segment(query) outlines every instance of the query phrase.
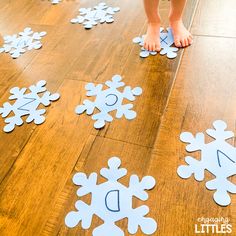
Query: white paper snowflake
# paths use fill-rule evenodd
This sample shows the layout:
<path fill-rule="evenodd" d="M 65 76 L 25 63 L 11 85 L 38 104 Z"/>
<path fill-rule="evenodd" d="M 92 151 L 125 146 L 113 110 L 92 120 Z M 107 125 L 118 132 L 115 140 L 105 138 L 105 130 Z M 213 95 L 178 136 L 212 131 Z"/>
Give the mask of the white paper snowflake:
<path fill-rule="evenodd" d="M 81 8 L 79 9 L 80 15 L 75 18 L 71 20 L 71 23 L 76 24 L 76 23 L 83 24 L 85 29 L 91 29 L 91 28 L 99 23 L 110 23 L 114 22 L 114 20 L 113 15 L 121 9 L 118 7 L 110 7 L 106 5 L 107 4 L 103 2 L 101 3 L 100 3 L 92 9 L 93 8 Z"/>
<path fill-rule="evenodd" d="M 3 52 L 11 54 L 12 58 L 17 58 L 28 50 L 28 51 L 34 49 L 39 49 L 42 47 L 42 43 L 39 41 L 43 38 L 42 37 L 46 35 L 46 32 L 33 32 L 29 27 L 24 29 L 24 31 L 19 33 L 19 35 L 15 34 L 13 35 L 9 35 L 4 37 L 4 44 L 2 48 L 0 48 L 0 53 L 4 53 Z"/>
<path fill-rule="evenodd" d="M 55 5 L 61 2 L 61 0 L 51 0 L 51 2 L 54 6 Z"/>
<path fill-rule="evenodd" d="M 160 31 L 160 36 L 161 48 L 160 55 L 165 55 L 169 58 L 172 59 L 178 56 L 177 55 L 178 48 L 171 46 L 174 44 L 174 40 L 171 28 L 168 28 L 167 31 L 164 31 L 164 28 L 161 28 Z M 145 58 L 151 55 L 155 55 L 159 54 L 155 51 L 149 51 L 145 49 L 144 48 L 144 39 L 145 35 L 142 35 L 144 36 L 134 38 L 132 43 L 139 44 L 141 47 L 140 57 Z"/>
<path fill-rule="evenodd" d="M 140 226 L 143 233 L 150 235 L 155 232 L 157 228 L 157 224 L 155 220 L 151 218 L 145 217 L 149 212 L 149 207 L 144 205 L 137 208 L 132 208 L 132 198 L 135 197 L 141 200 L 146 201 L 148 198 L 147 190 L 154 188 L 155 184 L 155 179 L 150 176 L 146 176 L 140 181 L 138 175 L 131 175 L 129 183 L 129 188 L 119 183 L 118 180 L 127 174 L 127 170 L 123 168 L 119 168 L 121 164 L 120 158 L 114 157 L 108 160 L 108 164 L 109 168 L 105 168 L 101 169 L 100 174 L 107 179 L 107 182 L 97 185 L 97 173 L 92 173 L 88 177 L 83 173 L 78 173 L 74 175 L 73 180 L 74 184 L 81 186 L 77 191 L 77 195 L 80 197 L 88 194 L 92 195 L 91 205 L 88 205 L 82 201 L 77 201 L 75 205 L 77 211 L 72 211 L 68 213 L 65 219 L 65 223 L 68 227 L 72 228 L 76 226 L 81 222 L 82 228 L 87 229 L 91 226 L 93 215 L 96 215 L 104 221 L 104 223 L 93 230 L 93 236 L 124 236 L 124 232 L 114 224 L 121 219 L 128 218 L 128 230 L 130 234 L 135 234 Z"/>
<path fill-rule="evenodd" d="M 139 86 L 133 89 L 132 90 L 130 86 L 126 86 L 122 93 L 117 89 L 126 85 L 122 82 L 122 78 L 119 74 L 112 77 L 112 81 L 107 81 L 105 84 L 109 87 L 103 91 L 103 85 L 101 84 L 96 85 L 92 83 L 88 83 L 85 88 L 87 91 L 87 96 L 97 96 L 94 102 L 88 100 L 84 100 L 83 105 L 79 105 L 75 110 L 77 114 L 81 114 L 86 111 L 86 115 L 92 115 L 96 107 L 100 112 L 93 115 L 91 119 L 96 120 L 94 127 L 99 129 L 105 126 L 106 122 L 111 122 L 114 118 L 108 113 L 116 110 L 116 118 L 120 118 L 124 115 L 126 119 L 130 120 L 134 119 L 137 115 L 135 111 L 131 110 L 134 106 L 131 104 L 127 104 L 123 105 L 123 100 L 126 99 L 133 102 L 136 98 L 134 97 L 142 94 L 142 90 Z"/>
<path fill-rule="evenodd" d="M 11 95 L 8 100 L 16 100 L 13 105 L 8 102 L 4 103 L 2 108 L 0 106 L 0 115 L 4 118 L 13 113 L 14 115 L 9 117 L 5 119 L 5 123 L 7 124 L 4 128 L 4 132 L 10 132 L 14 130 L 15 126 L 19 126 L 24 123 L 21 117 L 28 115 L 26 122 L 29 123 L 33 121 L 36 124 L 41 124 L 45 121 L 45 117 L 42 115 L 47 111 L 44 109 L 37 109 L 40 104 L 45 106 L 49 106 L 51 101 L 55 101 L 55 100 L 59 99 L 60 95 L 58 93 L 52 94 L 48 91 L 47 92 L 45 86 L 47 81 L 41 80 L 35 85 L 29 87 L 30 92 L 27 94 L 27 88 L 21 88 L 15 87 L 10 90 Z M 42 96 L 38 95 L 43 92 Z"/>
<path fill-rule="evenodd" d="M 232 193 L 236 193 L 236 185 L 231 182 L 228 178 L 236 174 L 236 148 L 229 144 L 226 140 L 234 137 L 234 133 L 230 131 L 226 131 L 227 124 L 219 119 L 212 124 L 215 129 L 208 129 L 206 132 L 209 136 L 215 139 L 213 142 L 205 143 L 205 137 L 204 133 L 197 133 L 195 137 L 190 132 L 185 132 L 181 134 L 180 139 L 184 142 L 189 144 L 185 147 L 188 152 L 201 151 L 201 160 L 197 160 L 189 156 L 186 157 L 185 160 L 188 165 L 183 165 L 178 168 L 177 172 L 180 177 L 185 178 L 189 178 L 193 173 L 196 180 L 200 181 L 204 180 L 204 171 L 206 170 L 213 174 L 215 178 L 207 182 L 206 183 L 206 187 L 210 190 L 216 190 L 213 197 L 216 203 L 223 206 L 227 206 L 231 203 L 231 199 L 228 192 Z"/>

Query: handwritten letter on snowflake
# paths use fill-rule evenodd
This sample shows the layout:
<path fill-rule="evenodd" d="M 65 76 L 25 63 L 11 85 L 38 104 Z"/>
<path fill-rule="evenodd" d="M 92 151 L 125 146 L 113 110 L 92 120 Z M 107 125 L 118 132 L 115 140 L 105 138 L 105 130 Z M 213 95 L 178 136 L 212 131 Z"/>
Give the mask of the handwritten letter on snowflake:
<path fill-rule="evenodd" d="M 43 38 L 42 37 L 46 35 L 46 32 L 34 32 L 29 28 L 25 28 L 24 31 L 19 33 L 19 35 L 15 34 L 13 35 L 9 35 L 4 37 L 4 44 L 2 48 L 0 48 L 0 53 L 4 53 L 3 52 L 12 54 L 11 55 L 13 59 L 17 58 L 28 50 L 28 51 L 34 49 L 39 49 L 42 47 L 42 43 L 39 41 Z"/>
<path fill-rule="evenodd" d="M 174 40 L 171 28 L 168 28 L 166 33 L 162 27 L 160 30 L 160 38 L 161 48 L 160 55 L 165 55 L 169 58 L 172 59 L 178 56 L 177 55 L 178 48 L 171 46 L 174 44 Z M 141 47 L 140 57 L 145 58 L 151 55 L 155 55 L 159 54 L 155 51 L 149 51 L 145 49 L 144 48 L 144 37 L 146 36 L 142 35 L 144 36 L 134 38 L 132 43 L 139 44 Z"/>
<path fill-rule="evenodd" d="M 205 144 L 205 137 L 204 133 L 197 133 L 195 138 L 192 133 L 186 132 L 182 133 L 180 137 L 181 141 L 188 143 L 185 149 L 189 152 L 201 151 L 201 160 L 197 160 L 191 156 L 187 156 L 185 160 L 188 165 L 183 165 L 178 168 L 177 172 L 179 176 L 185 179 L 189 178 L 193 174 L 195 179 L 198 181 L 204 180 L 204 174 L 205 170 L 206 170 L 213 174 L 215 178 L 207 182 L 206 183 L 206 187 L 210 190 L 216 190 L 213 197 L 216 203 L 222 206 L 226 206 L 231 203 L 231 199 L 228 192 L 232 193 L 236 193 L 236 185 L 231 182 L 228 178 L 236 174 L 236 148 L 229 144 L 226 140 L 234 137 L 234 133 L 230 131 L 226 131 L 227 126 L 226 123 L 220 120 L 216 120 L 213 124 L 214 129 L 209 129 L 205 132 L 211 137 L 215 139 L 211 142 Z"/>
<path fill-rule="evenodd" d="M 84 100 L 83 105 L 79 105 L 76 109 L 76 114 L 81 114 L 86 111 L 87 115 L 91 115 L 94 111 L 96 107 L 100 112 L 92 116 L 92 119 L 96 121 L 94 125 L 95 129 L 99 129 L 105 126 L 106 122 L 111 122 L 114 118 L 108 113 L 112 111 L 116 111 L 116 118 L 120 118 L 124 115 L 126 119 L 131 120 L 136 117 L 136 112 L 132 110 L 133 106 L 132 104 L 127 104 L 123 105 L 123 100 L 126 99 L 130 101 L 134 101 L 136 96 L 142 95 L 142 90 L 139 86 L 133 89 L 132 90 L 130 86 L 126 86 L 122 93 L 117 89 L 126 85 L 122 81 L 121 76 L 117 75 L 112 77 L 112 81 L 107 81 L 105 84 L 109 87 L 103 91 L 103 85 L 101 84 L 96 85 L 92 83 L 87 84 L 85 88 L 86 88 L 87 92 L 87 96 L 97 96 L 94 102 L 88 100 Z"/>
<path fill-rule="evenodd" d="M 9 97 L 9 100 L 15 100 L 13 105 L 8 102 L 4 103 L 2 108 L 0 106 L 0 115 L 4 118 L 8 116 L 12 113 L 15 115 L 9 117 L 5 119 L 5 123 L 7 124 L 4 128 L 4 132 L 10 132 L 14 130 L 15 126 L 20 126 L 24 123 L 21 117 L 29 115 L 28 116 L 25 122 L 29 123 L 33 121 L 36 124 L 41 124 L 45 121 L 45 117 L 42 115 L 47 111 L 44 109 L 37 109 L 40 104 L 45 106 L 49 106 L 52 101 L 58 100 L 60 96 L 58 93 L 52 94 L 46 90 L 45 86 L 47 81 L 41 80 L 35 85 L 29 87 L 30 92 L 27 94 L 27 88 L 23 88 L 21 89 L 17 87 L 12 88 L 9 93 L 13 94 Z M 42 97 L 39 93 L 43 93 Z"/>
<path fill-rule="evenodd" d="M 91 226 L 93 215 L 96 215 L 104 221 L 104 223 L 93 230 L 93 236 L 124 236 L 124 232 L 114 223 L 125 218 L 128 218 L 128 230 L 130 234 L 136 234 L 139 226 L 140 226 L 143 233 L 149 235 L 154 233 L 157 228 L 157 224 L 155 220 L 151 218 L 145 217 L 149 212 L 149 207 L 144 205 L 137 208 L 132 208 L 132 198 L 135 197 L 143 201 L 148 200 L 148 195 L 146 191 L 155 187 L 155 179 L 150 176 L 144 176 L 140 182 L 138 175 L 131 175 L 128 188 L 118 182 L 119 179 L 127 175 L 127 170 L 123 168 L 119 168 L 121 164 L 120 158 L 114 157 L 108 160 L 108 164 L 109 168 L 105 168 L 101 169 L 100 174 L 107 179 L 107 182 L 101 184 L 97 184 L 97 174 L 92 172 L 88 177 L 83 173 L 74 174 L 73 181 L 75 185 L 82 186 L 78 189 L 77 194 L 80 197 L 91 193 L 92 197 L 91 205 L 88 205 L 82 201 L 77 201 L 75 205 L 77 211 L 72 211 L 68 213 L 65 219 L 65 224 L 71 228 L 76 227 L 81 221 L 82 228 L 87 229 Z"/>

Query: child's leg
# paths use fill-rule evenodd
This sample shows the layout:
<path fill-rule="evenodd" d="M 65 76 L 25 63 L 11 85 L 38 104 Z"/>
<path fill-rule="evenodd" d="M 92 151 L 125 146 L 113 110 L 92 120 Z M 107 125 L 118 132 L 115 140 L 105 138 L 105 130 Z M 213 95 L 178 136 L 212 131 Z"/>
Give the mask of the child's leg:
<path fill-rule="evenodd" d="M 160 46 L 160 17 L 158 12 L 159 0 L 144 0 L 144 4 L 145 10 L 148 20 L 148 27 L 144 43 L 144 47 L 146 50 L 153 51 L 160 51 L 161 47 Z"/>
<path fill-rule="evenodd" d="M 191 45 L 193 41 L 192 35 L 190 33 L 185 27 L 183 24 L 182 20 L 182 16 L 186 1 L 187 0 L 171 0 L 171 6 L 169 18 L 171 28 L 172 28 L 176 47 L 185 47 Z"/>

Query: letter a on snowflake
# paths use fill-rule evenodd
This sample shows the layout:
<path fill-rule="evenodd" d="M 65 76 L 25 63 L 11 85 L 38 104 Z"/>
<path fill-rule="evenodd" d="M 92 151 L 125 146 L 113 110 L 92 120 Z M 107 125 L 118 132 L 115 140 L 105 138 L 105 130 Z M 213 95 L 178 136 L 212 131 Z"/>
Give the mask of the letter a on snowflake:
<path fill-rule="evenodd" d="M 177 55 L 178 48 L 171 46 L 174 44 L 174 40 L 172 30 L 171 28 L 167 28 L 167 31 L 164 31 L 164 28 L 161 28 L 160 31 L 160 38 L 161 48 L 160 55 L 165 55 L 168 57 L 166 58 L 172 59 L 178 56 Z M 151 55 L 154 55 L 152 56 L 159 54 L 155 51 L 149 51 L 145 49 L 144 48 L 144 37 L 145 37 L 144 35 L 140 37 L 136 37 L 133 39 L 133 43 L 138 44 L 141 48 L 140 57 L 145 58 Z"/>
<path fill-rule="evenodd" d="M 47 111 L 44 109 L 37 109 L 40 104 L 45 106 L 49 106 L 51 102 L 57 100 L 60 96 L 58 93 L 52 94 L 48 91 L 47 92 L 45 86 L 47 81 L 41 80 L 35 85 L 30 86 L 29 89 L 30 92 L 27 92 L 27 88 L 21 88 L 15 87 L 10 90 L 11 95 L 8 100 L 16 100 L 12 105 L 8 102 L 3 104 L 3 107 L 0 107 L 0 115 L 4 118 L 11 114 L 14 114 L 4 120 L 7 125 L 3 128 L 4 132 L 10 132 L 14 130 L 15 126 L 20 126 L 24 123 L 22 117 L 28 115 L 26 122 L 28 123 L 33 122 L 36 124 L 41 124 L 45 121 L 45 117 L 43 115 Z M 40 96 L 41 92 L 43 94 Z"/>
<path fill-rule="evenodd" d="M 11 55 L 13 59 L 17 58 L 28 50 L 28 51 L 34 49 L 39 49 L 42 47 L 42 43 L 39 41 L 43 38 L 42 37 L 46 35 L 46 32 L 33 32 L 29 27 L 24 29 L 24 31 L 19 33 L 19 35 L 15 34 L 13 35 L 9 35 L 4 37 L 4 44 L 2 48 L 0 48 L 0 53 L 4 53 L 3 52 L 12 54 Z"/>
<path fill-rule="evenodd" d="M 77 195 L 80 197 L 88 194 L 92 195 L 91 205 L 88 205 L 82 201 L 77 201 L 75 205 L 77 211 L 72 211 L 68 213 L 65 219 L 65 224 L 71 228 L 76 227 L 81 222 L 82 229 L 87 229 L 91 227 L 92 219 L 94 214 L 103 220 L 104 223 L 93 230 L 93 236 L 124 236 L 124 232 L 114 223 L 128 217 L 128 230 L 131 235 L 137 233 L 139 225 L 144 234 L 151 235 L 157 230 L 157 224 L 155 220 L 151 218 L 145 217 L 149 212 L 149 207 L 144 205 L 137 208 L 132 208 L 132 198 L 135 197 L 141 200 L 146 201 L 148 198 L 147 190 L 154 188 L 155 184 L 155 179 L 150 176 L 146 176 L 140 181 L 138 175 L 131 175 L 129 183 L 129 188 L 119 183 L 118 180 L 127 174 L 127 170 L 123 168 L 119 168 L 121 164 L 120 158 L 114 157 L 108 160 L 108 164 L 109 168 L 105 168 L 101 169 L 100 174 L 108 181 L 101 184 L 97 184 L 97 174 L 92 172 L 88 177 L 83 173 L 74 174 L 73 181 L 75 185 L 82 186 L 77 190 Z"/>
<path fill-rule="evenodd" d="M 231 203 L 231 199 L 229 193 L 236 193 L 236 185 L 231 182 L 228 178 L 236 174 L 236 148 L 227 142 L 226 140 L 234 137 L 234 133 L 230 131 L 226 131 L 227 126 L 226 123 L 220 120 L 216 120 L 213 124 L 214 129 L 209 129 L 205 132 L 214 139 L 212 142 L 206 143 L 204 133 L 197 133 L 195 137 L 189 132 L 185 132 L 181 134 L 180 138 L 183 142 L 188 143 L 185 149 L 189 152 L 201 151 L 201 160 L 197 160 L 192 157 L 188 156 L 184 159 L 188 165 L 183 165 L 178 168 L 177 172 L 179 176 L 185 179 L 189 178 L 193 174 L 195 179 L 198 181 L 204 180 L 204 171 L 206 170 L 213 174 L 215 178 L 205 183 L 208 190 L 216 190 L 213 197 L 216 203 L 222 206 L 226 206 Z"/>
<path fill-rule="evenodd" d="M 134 101 L 136 96 L 142 95 L 142 90 L 139 86 L 133 89 L 132 90 L 130 86 L 126 86 L 122 93 L 117 89 L 126 85 L 122 81 L 121 75 L 116 75 L 112 77 L 112 81 L 107 81 L 105 84 L 109 87 L 103 91 L 103 85 L 101 84 L 96 85 L 92 83 L 87 84 L 85 88 L 87 91 L 87 96 L 97 96 L 94 102 L 88 100 L 84 100 L 83 105 L 79 105 L 76 109 L 76 114 L 81 114 L 86 111 L 87 115 L 92 115 L 96 107 L 100 112 L 93 115 L 92 119 L 96 121 L 94 125 L 95 129 L 99 129 L 105 126 L 105 122 L 111 122 L 114 118 L 108 113 L 112 111 L 116 111 L 116 118 L 120 118 L 124 115 L 126 119 L 131 120 L 136 117 L 136 112 L 132 110 L 133 106 L 132 104 L 127 104 L 123 105 L 123 100 L 126 99 L 130 101 Z"/>

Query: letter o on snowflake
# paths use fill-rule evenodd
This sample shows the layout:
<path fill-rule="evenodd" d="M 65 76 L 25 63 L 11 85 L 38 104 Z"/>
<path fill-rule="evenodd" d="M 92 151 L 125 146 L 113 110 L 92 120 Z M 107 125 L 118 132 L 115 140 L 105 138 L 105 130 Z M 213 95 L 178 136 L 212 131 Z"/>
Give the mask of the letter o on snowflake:
<path fill-rule="evenodd" d="M 206 134 L 214 139 L 213 142 L 205 143 L 205 133 L 197 133 L 195 137 L 192 133 L 186 132 L 182 133 L 180 136 L 181 141 L 188 144 L 186 147 L 186 151 L 190 152 L 201 151 L 201 160 L 198 160 L 190 156 L 185 157 L 185 161 L 188 165 L 181 165 L 177 170 L 178 175 L 184 179 L 190 178 L 193 173 L 195 179 L 198 181 L 203 181 L 205 176 L 204 175 L 204 171 L 206 170 L 213 174 L 215 178 L 205 183 L 208 190 L 215 190 L 213 197 L 216 203 L 222 206 L 226 206 L 231 203 L 231 199 L 229 193 L 236 193 L 236 185 L 231 182 L 228 178 L 232 176 L 236 175 L 236 148 L 227 142 L 225 141 L 234 137 L 234 133 L 231 131 L 226 131 L 227 125 L 224 121 L 220 120 L 216 120 L 213 124 L 214 129 L 207 129 Z"/>
<path fill-rule="evenodd" d="M 45 86 L 47 81 L 41 80 L 35 85 L 30 86 L 29 89 L 30 92 L 27 93 L 27 88 L 21 88 L 15 87 L 10 90 L 11 95 L 8 100 L 15 100 L 14 104 L 10 104 L 9 102 L 4 103 L 2 108 L 0 106 L 0 115 L 4 118 L 13 113 L 14 115 L 9 117 L 4 120 L 6 124 L 3 130 L 8 133 L 14 130 L 15 126 L 20 126 L 24 123 L 22 117 L 28 115 L 26 122 L 29 123 L 33 121 L 36 124 L 41 124 L 45 121 L 45 117 L 43 115 L 47 111 L 44 109 L 37 109 L 40 104 L 47 106 L 51 105 L 51 101 L 57 101 L 60 97 L 59 93 L 52 94 L 46 90 Z M 43 92 L 42 96 L 39 95 Z"/>
<path fill-rule="evenodd" d="M 92 115 L 96 107 L 100 112 L 93 115 L 92 119 L 96 121 L 94 127 L 97 129 L 103 128 L 107 122 L 111 122 L 114 118 L 108 113 L 116 110 L 116 118 L 120 118 L 124 115 L 126 119 L 130 120 L 134 119 L 137 115 L 135 111 L 131 110 L 134 106 L 131 104 L 127 104 L 123 105 L 123 100 L 126 99 L 130 101 L 135 101 L 136 97 L 142 94 L 142 90 L 139 86 L 133 89 L 132 90 L 130 86 L 126 86 L 122 93 L 117 89 L 126 85 L 122 82 L 122 78 L 119 74 L 112 77 L 112 80 L 105 83 L 108 88 L 103 90 L 103 85 L 101 84 L 96 85 L 92 83 L 88 83 L 85 88 L 87 91 L 87 97 L 93 96 L 97 96 L 94 102 L 88 100 L 84 100 L 83 105 L 78 105 L 75 111 L 77 114 L 81 114 L 86 111 L 86 115 Z"/>
<path fill-rule="evenodd" d="M 144 234 L 151 235 L 157 230 L 157 224 L 155 220 L 151 218 L 145 217 L 149 212 L 149 208 L 144 205 L 134 209 L 132 207 L 132 198 L 135 197 L 141 200 L 146 201 L 148 198 L 147 190 L 153 189 L 156 183 L 154 178 L 150 176 L 146 176 L 140 181 L 138 175 L 131 175 L 128 188 L 117 181 L 126 175 L 127 175 L 127 170 L 123 168 L 120 168 L 121 162 L 119 158 L 115 157 L 108 160 L 108 168 L 101 169 L 100 174 L 107 179 L 107 182 L 101 184 L 97 184 L 97 174 L 92 172 L 88 177 L 83 173 L 78 173 L 74 175 L 73 180 L 74 185 L 81 186 L 76 193 L 80 197 L 88 194 L 92 195 L 91 205 L 88 205 L 82 201 L 77 201 L 75 205 L 76 211 L 72 211 L 68 213 L 65 219 L 65 224 L 70 228 L 76 227 L 81 222 L 82 229 L 86 229 L 90 228 L 92 222 L 92 218 L 94 214 L 96 215 L 104 221 L 104 223 L 93 230 L 93 236 L 124 236 L 124 232 L 114 223 L 128 217 L 128 229 L 129 233 L 133 234 L 137 233 L 139 225 Z"/>

